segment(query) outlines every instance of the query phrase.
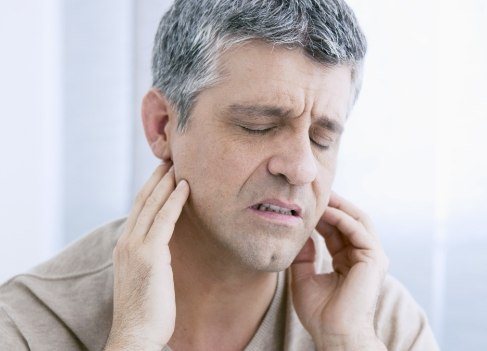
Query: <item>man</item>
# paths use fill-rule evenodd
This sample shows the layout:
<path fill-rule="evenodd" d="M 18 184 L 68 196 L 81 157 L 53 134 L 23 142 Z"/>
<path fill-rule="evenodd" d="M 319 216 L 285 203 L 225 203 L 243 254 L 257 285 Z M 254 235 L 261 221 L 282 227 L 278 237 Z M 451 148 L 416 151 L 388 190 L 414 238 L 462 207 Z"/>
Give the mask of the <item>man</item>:
<path fill-rule="evenodd" d="M 342 0 L 239 1 L 231 0 L 177 0 L 161 21 L 155 40 L 153 64 L 153 86 L 142 102 L 142 118 L 147 139 L 154 155 L 163 161 L 139 193 L 128 218 L 105 225 L 74 244 L 52 260 L 23 275 L 16 276 L 0 288 L 0 345 L 7 350 L 426 350 L 438 349 L 424 314 L 402 286 L 386 274 L 388 261 L 366 214 L 331 190 L 341 136 L 348 115 L 358 95 L 366 43 L 352 12 Z"/>

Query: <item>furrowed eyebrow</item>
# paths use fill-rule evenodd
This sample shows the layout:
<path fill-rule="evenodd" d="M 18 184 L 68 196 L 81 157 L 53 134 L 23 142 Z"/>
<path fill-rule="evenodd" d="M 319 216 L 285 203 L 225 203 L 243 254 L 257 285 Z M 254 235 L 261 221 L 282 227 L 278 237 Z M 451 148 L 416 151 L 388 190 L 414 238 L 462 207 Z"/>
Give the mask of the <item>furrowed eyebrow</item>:
<path fill-rule="evenodd" d="M 244 116 L 249 117 L 271 117 L 286 118 L 291 116 L 291 110 L 285 110 L 277 106 L 263 105 L 251 105 L 231 104 L 226 110 L 227 113 L 235 114 Z"/>
<path fill-rule="evenodd" d="M 322 127 L 329 130 L 334 133 L 340 135 L 343 133 L 344 129 L 343 125 L 330 118 L 326 116 L 321 116 L 317 118 L 316 123 Z"/>
<path fill-rule="evenodd" d="M 233 104 L 225 109 L 226 114 L 241 116 L 252 119 L 258 117 L 267 117 L 284 119 L 292 117 L 292 111 L 283 109 L 281 107 L 269 105 L 251 105 Z M 334 133 L 339 135 L 343 133 L 344 129 L 343 125 L 328 116 L 320 116 L 316 118 L 316 123 L 320 126 Z"/>

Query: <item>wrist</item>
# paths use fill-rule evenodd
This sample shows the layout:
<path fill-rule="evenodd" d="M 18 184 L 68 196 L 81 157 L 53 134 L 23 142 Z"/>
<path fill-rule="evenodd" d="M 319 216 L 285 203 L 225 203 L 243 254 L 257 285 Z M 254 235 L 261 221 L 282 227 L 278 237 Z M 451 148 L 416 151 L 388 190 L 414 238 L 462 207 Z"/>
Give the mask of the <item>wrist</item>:
<path fill-rule="evenodd" d="M 145 341 L 141 338 L 132 338 L 126 337 L 120 338 L 114 338 L 109 336 L 105 346 L 104 351 L 131 351 L 135 350 L 154 351 L 159 351 L 164 347 L 160 345 L 161 344 Z"/>

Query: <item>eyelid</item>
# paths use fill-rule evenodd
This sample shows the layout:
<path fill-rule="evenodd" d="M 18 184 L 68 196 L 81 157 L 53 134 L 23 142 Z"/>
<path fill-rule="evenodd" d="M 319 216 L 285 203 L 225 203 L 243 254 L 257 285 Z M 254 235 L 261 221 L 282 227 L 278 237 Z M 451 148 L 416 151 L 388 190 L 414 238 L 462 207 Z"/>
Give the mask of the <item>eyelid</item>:
<path fill-rule="evenodd" d="M 317 147 L 322 150 L 327 150 L 329 149 L 331 145 L 323 145 L 318 143 L 312 139 L 310 139 L 313 144 Z"/>
<path fill-rule="evenodd" d="M 335 141 L 335 139 L 328 136 L 318 135 L 318 133 L 313 133 L 313 131 L 314 130 L 310 131 L 310 139 L 314 145 L 323 150 L 328 150 Z M 324 139 L 330 143 L 328 145 L 324 145 L 316 141 L 316 139 Z"/>
<path fill-rule="evenodd" d="M 239 127 L 250 133 L 258 133 L 262 134 L 270 131 L 276 128 L 278 126 L 265 126 L 265 128 L 262 127 L 258 128 L 255 127 L 253 128 L 250 126 L 239 125 Z"/>
<path fill-rule="evenodd" d="M 265 134 L 277 128 L 278 127 L 274 125 L 272 126 L 267 126 L 266 128 L 256 129 L 250 127 L 248 126 L 240 125 L 238 126 L 247 132 L 247 133 L 254 134 Z M 326 151 L 324 150 L 328 150 L 335 141 L 333 138 L 327 137 L 322 137 L 331 143 L 329 144 L 331 145 L 324 145 L 319 143 L 314 140 L 312 131 L 311 133 L 310 131 L 310 139 L 312 143 L 313 144 L 321 150 Z"/>

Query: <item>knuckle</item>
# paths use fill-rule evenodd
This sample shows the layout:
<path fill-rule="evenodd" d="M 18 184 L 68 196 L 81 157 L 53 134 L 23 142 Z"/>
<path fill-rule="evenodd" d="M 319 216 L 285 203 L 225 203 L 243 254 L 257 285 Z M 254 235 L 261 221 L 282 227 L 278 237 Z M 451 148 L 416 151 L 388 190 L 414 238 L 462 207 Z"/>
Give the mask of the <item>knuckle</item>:
<path fill-rule="evenodd" d="M 135 203 L 144 203 L 146 196 L 147 196 L 145 192 L 143 191 L 139 191 L 141 192 L 138 192 L 135 198 Z"/>
<path fill-rule="evenodd" d="M 156 221 L 161 222 L 168 222 L 170 221 L 170 217 L 166 210 L 161 210 L 156 214 L 155 219 Z"/>
<path fill-rule="evenodd" d="M 150 256 L 147 251 L 148 250 L 139 249 L 141 250 L 135 250 L 133 253 L 133 258 L 132 258 L 137 264 L 145 266 L 149 264 L 151 260 L 150 261 Z"/>
<path fill-rule="evenodd" d="M 115 257 L 119 257 L 125 254 L 129 251 L 129 246 L 127 242 L 128 241 L 118 241 L 113 250 L 113 256 Z"/>
<path fill-rule="evenodd" d="M 360 250 L 355 249 L 350 251 L 350 259 L 354 261 L 368 263 L 366 264 L 370 264 L 374 263 L 374 259 L 373 254 L 370 250 L 362 249 L 358 249 Z"/>
<path fill-rule="evenodd" d="M 138 250 L 139 246 L 135 240 L 128 238 L 123 239 L 125 240 L 118 240 L 115 246 L 114 245 L 113 253 L 114 253 L 118 255 L 127 255 L 137 250 Z"/>
<path fill-rule="evenodd" d="M 151 207 L 155 207 L 159 205 L 159 199 L 154 196 L 155 195 L 150 195 L 147 199 L 145 203 L 146 206 Z"/>
<path fill-rule="evenodd" d="M 113 259 L 117 262 L 121 262 L 130 263 L 130 265 L 137 264 L 146 264 L 148 261 L 148 256 L 149 256 L 144 248 L 140 246 L 136 246 L 131 243 L 124 242 L 119 244 L 115 245 L 113 252 Z"/>
<path fill-rule="evenodd" d="M 127 242 L 124 240 L 119 240 L 114 247 L 113 252 L 116 253 L 121 253 L 119 252 L 124 251 L 127 245 Z"/>
<path fill-rule="evenodd" d="M 364 211 L 360 208 L 357 207 L 355 208 L 356 212 L 360 218 L 365 219 L 369 218 L 368 217 L 368 216 L 365 211 Z"/>
<path fill-rule="evenodd" d="M 362 234 L 369 236 L 369 234 L 370 234 L 361 218 L 359 218 L 358 220 L 357 218 L 358 227 Z"/>
<path fill-rule="evenodd" d="M 361 213 L 359 214 L 362 222 L 366 224 L 372 222 L 370 216 L 363 212 L 359 212 Z"/>
<path fill-rule="evenodd" d="M 368 254 L 365 250 L 354 250 L 353 255 L 356 257 L 354 257 L 357 261 L 366 262 L 370 262 L 370 258 Z"/>
<path fill-rule="evenodd" d="M 353 262 L 354 261 L 358 258 L 356 251 L 352 248 L 348 248 L 347 251 L 347 258 L 348 260 Z"/>
<path fill-rule="evenodd" d="M 136 226 L 141 225 L 149 221 L 151 217 L 151 211 L 146 208 L 143 208 L 139 215 L 137 219 Z"/>
<path fill-rule="evenodd" d="M 352 218 L 356 221 L 360 223 L 363 223 L 364 219 L 363 215 L 361 214 L 363 213 L 358 212 L 354 215 L 351 215 Z"/>
<path fill-rule="evenodd" d="M 341 217 L 339 217 L 336 219 L 335 226 L 338 227 L 342 226 L 344 222 L 343 223 L 343 218 Z"/>

